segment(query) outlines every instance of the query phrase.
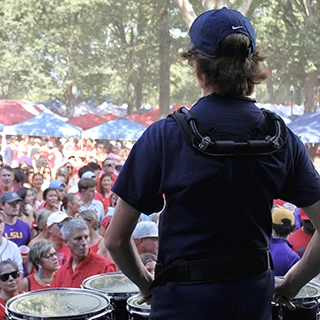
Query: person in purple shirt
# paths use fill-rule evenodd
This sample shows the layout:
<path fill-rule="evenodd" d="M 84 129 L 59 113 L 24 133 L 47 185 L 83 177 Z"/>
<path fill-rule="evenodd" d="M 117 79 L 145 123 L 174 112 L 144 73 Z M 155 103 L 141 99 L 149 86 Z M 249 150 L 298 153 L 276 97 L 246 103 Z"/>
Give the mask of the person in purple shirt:
<path fill-rule="evenodd" d="M 5 226 L 4 230 L 3 235 L 6 239 L 10 240 L 17 244 L 20 248 L 21 245 L 27 245 L 30 241 L 32 236 L 30 228 L 28 224 L 18 218 L 20 206 L 20 203 L 22 200 L 16 192 L 10 191 L 3 193 L 0 199 L 1 206 L 3 211 L 5 215 Z"/>
<path fill-rule="evenodd" d="M 289 235 L 293 232 L 295 228 L 294 219 L 294 214 L 289 210 L 282 207 L 275 207 L 272 212 L 272 223 L 273 229 L 271 241 L 270 246 L 270 250 L 273 261 L 274 267 L 274 276 L 284 276 L 287 272 L 294 264 L 300 260 L 299 255 L 292 249 L 292 245 L 287 239 Z"/>

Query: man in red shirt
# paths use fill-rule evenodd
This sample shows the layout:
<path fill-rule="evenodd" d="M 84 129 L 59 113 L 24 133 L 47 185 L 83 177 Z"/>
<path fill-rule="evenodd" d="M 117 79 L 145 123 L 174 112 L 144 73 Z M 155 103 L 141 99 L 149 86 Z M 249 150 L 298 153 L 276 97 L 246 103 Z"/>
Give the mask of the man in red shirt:
<path fill-rule="evenodd" d="M 291 244 L 292 244 L 294 252 L 295 251 L 301 257 L 302 257 L 305 251 L 307 246 L 311 239 L 315 231 L 315 228 L 310 220 L 303 210 L 300 207 L 300 215 L 302 222 L 302 227 L 298 229 L 290 235 L 288 239 Z"/>
<path fill-rule="evenodd" d="M 87 224 L 83 221 L 79 219 L 73 219 L 66 222 L 61 229 L 62 234 L 67 246 L 69 247 L 72 255 L 68 263 L 64 264 L 57 273 L 52 287 L 57 287 L 80 288 L 83 281 L 89 277 L 94 275 L 112 272 L 116 272 L 116 267 L 114 263 L 107 259 L 90 251 L 88 244 L 89 234 L 89 230 Z"/>

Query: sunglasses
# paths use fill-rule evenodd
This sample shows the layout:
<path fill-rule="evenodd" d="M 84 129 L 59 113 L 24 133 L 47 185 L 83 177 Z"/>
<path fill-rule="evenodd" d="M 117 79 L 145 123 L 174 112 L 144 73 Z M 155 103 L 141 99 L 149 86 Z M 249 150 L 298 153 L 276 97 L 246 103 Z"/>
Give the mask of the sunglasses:
<path fill-rule="evenodd" d="M 110 167 L 116 166 L 113 164 L 106 164 L 103 166 Z"/>
<path fill-rule="evenodd" d="M 20 272 L 18 271 L 13 271 L 13 272 L 0 275 L 0 280 L 3 282 L 9 281 L 8 280 L 10 276 L 14 279 L 16 279 L 20 276 Z"/>

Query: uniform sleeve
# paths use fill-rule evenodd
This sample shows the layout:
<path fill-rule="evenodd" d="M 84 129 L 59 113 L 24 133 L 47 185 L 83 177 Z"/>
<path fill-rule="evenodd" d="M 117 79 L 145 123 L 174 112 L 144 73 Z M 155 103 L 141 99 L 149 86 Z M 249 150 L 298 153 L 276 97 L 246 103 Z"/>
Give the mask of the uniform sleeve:
<path fill-rule="evenodd" d="M 159 133 L 158 123 L 156 123 L 149 127 L 135 144 L 132 149 L 117 179 L 115 184 L 112 189 L 116 194 L 135 209 L 146 214 L 150 214 L 161 211 L 164 203 L 163 196 L 159 191 L 159 189 L 161 178 L 161 169 L 159 163 L 159 158 L 161 158 L 162 147 L 161 136 Z"/>
<path fill-rule="evenodd" d="M 291 140 L 292 138 L 292 162 L 293 164 L 291 174 L 288 176 L 282 189 L 282 193 L 280 198 L 294 204 L 298 207 L 307 207 L 311 205 L 320 200 L 320 177 L 318 173 L 314 167 L 312 162 L 302 142 L 292 133 Z"/>

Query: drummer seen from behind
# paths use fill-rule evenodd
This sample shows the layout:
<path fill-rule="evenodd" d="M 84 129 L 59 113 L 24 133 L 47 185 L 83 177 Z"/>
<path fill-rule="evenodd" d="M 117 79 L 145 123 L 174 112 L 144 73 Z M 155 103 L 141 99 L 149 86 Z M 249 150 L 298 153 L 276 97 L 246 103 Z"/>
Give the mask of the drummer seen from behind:
<path fill-rule="evenodd" d="M 189 32 L 191 43 L 182 55 L 194 69 L 194 73 L 202 90 L 202 95 L 190 110 L 196 117 L 191 128 L 183 115 L 189 111 L 180 112 L 183 128 L 187 128 L 192 138 L 190 142 L 183 134 L 177 121 L 171 116 L 149 126 L 134 146 L 113 188 L 119 199 L 115 212 L 105 236 L 105 243 L 119 269 L 139 286 L 142 296 L 146 299 L 151 299 L 150 319 L 179 319 L 183 320 L 194 319 L 271 320 L 271 302 L 274 292 L 274 275 L 269 251 L 272 226 L 271 210 L 274 199 L 282 199 L 303 208 L 317 229 L 303 257 L 288 273 L 282 283 L 276 285 L 275 298 L 281 302 L 294 298 L 298 291 L 320 271 L 320 177 L 314 168 L 303 144 L 276 114 L 261 110 L 249 96 L 253 93 L 255 86 L 267 78 L 268 72 L 263 66 L 264 57 L 260 48 L 256 44 L 255 32 L 249 20 L 238 11 L 223 8 L 204 12 L 194 21 Z M 140 260 L 131 237 L 141 212 L 148 214 L 161 211 L 164 204 L 163 193 L 167 199 L 159 220 L 159 248 L 154 282 Z M 194 126 L 203 128 L 198 135 Z M 192 144 L 195 138 L 200 142 Z"/>
<path fill-rule="evenodd" d="M 72 255 L 68 262 L 60 268 L 56 275 L 52 286 L 55 287 L 80 288 L 83 281 L 89 277 L 100 274 L 112 272 L 116 271 L 115 263 L 95 253 L 89 249 L 88 240 L 89 242 L 89 232 L 88 225 L 83 220 L 77 219 L 72 219 L 64 223 L 61 232 L 66 244 L 70 249 Z"/>

